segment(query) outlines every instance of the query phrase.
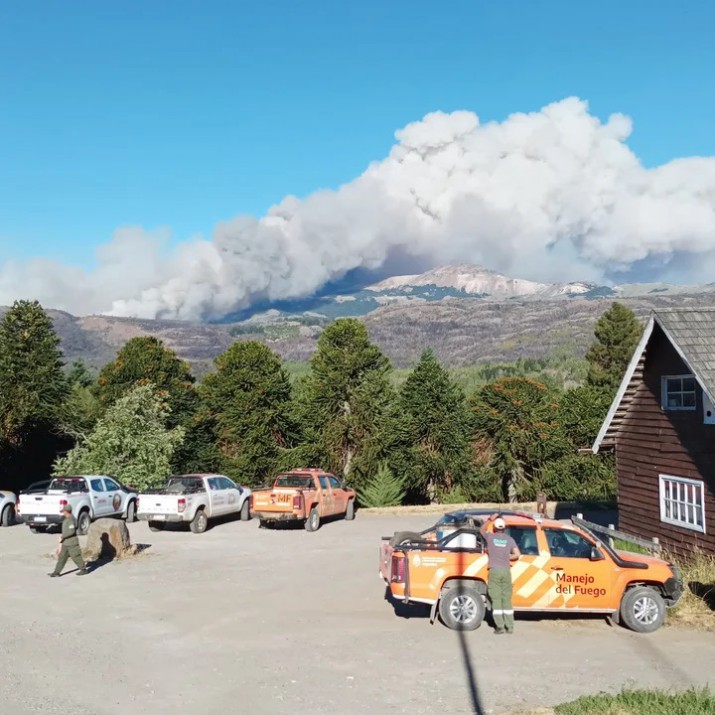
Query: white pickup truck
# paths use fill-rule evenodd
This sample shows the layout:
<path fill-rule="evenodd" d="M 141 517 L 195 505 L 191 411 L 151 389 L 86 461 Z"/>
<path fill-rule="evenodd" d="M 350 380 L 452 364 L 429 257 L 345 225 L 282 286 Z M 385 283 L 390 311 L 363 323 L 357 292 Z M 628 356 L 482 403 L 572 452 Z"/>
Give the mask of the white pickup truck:
<path fill-rule="evenodd" d="M 144 491 L 139 494 L 137 515 L 138 519 L 147 521 L 150 529 L 157 532 L 170 522 L 178 522 L 189 523 L 192 533 L 203 533 L 208 528 L 208 519 L 238 513 L 240 520 L 248 520 L 250 516 L 250 489 L 236 484 L 229 478 L 219 474 L 191 474 L 171 476 L 165 488 Z"/>
<path fill-rule="evenodd" d="M 136 510 L 137 492 L 130 489 L 109 476 L 101 475 L 82 475 L 76 476 L 57 477 L 51 481 L 46 491 L 40 492 L 21 493 L 18 500 L 17 511 L 33 533 L 45 530 L 49 526 L 60 524 L 63 518 L 62 510 L 65 505 L 70 504 L 77 523 L 77 534 L 86 535 L 91 521 L 103 517 L 121 517 L 130 522 L 134 521 Z"/>
<path fill-rule="evenodd" d="M 16 497 L 13 492 L 5 491 L 0 491 L 0 527 L 7 527 L 15 524 L 16 516 Z"/>

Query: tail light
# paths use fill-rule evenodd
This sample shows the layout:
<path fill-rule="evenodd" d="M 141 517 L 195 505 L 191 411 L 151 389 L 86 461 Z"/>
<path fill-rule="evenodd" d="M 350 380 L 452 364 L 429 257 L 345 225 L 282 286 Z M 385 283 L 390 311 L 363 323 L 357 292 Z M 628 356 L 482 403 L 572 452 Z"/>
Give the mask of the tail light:
<path fill-rule="evenodd" d="M 391 582 L 396 583 L 404 583 L 405 579 L 405 558 L 402 556 L 393 555 L 391 563 Z"/>
<path fill-rule="evenodd" d="M 186 507 L 186 499 L 184 498 L 179 498 L 178 501 L 178 512 L 181 513 L 185 511 Z"/>
<path fill-rule="evenodd" d="M 16 500 L 15 510 L 16 514 L 20 514 L 20 497 L 19 494 Z"/>
<path fill-rule="evenodd" d="M 302 495 L 298 495 L 293 497 L 293 509 L 298 511 L 302 510 L 303 506 L 303 500 Z"/>
<path fill-rule="evenodd" d="M 137 512 L 139 509 L 140 500 L 138 496 L 135 501 L 135 505 Z"/>
<path fill-rule="evenodd" d="M 65 506 L 67 506 L 68 502 L 66 499 L 61 499 L 59 502 L 60 510 L 60 512 L 61 514 Z"/>

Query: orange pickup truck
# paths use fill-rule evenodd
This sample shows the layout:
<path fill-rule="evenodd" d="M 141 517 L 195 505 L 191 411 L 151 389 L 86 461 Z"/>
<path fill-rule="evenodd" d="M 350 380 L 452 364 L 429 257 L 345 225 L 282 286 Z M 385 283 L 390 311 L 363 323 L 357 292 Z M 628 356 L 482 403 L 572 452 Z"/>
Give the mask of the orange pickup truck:
<path fill-rule="evenodd" d="M 512 565 L 513 607 L 517 611 L 606 613 L 636 632 L 652 632 L 664 624 L 666 608 L 676 604 L 683 593 L 683 582 L 676 566 L 654 557 L 616 550 L 598 539 L 577 519 L 558 521 L 520 512 L 502 512 L 507 531 L 516 541 L 522 556 Z M 485 614 L 488 573 L 488 559 L 479 528 L 487 522 L 487 531 L 493 527 L 484 510 L 447 513 L 438 523 L 422 532 L 398 532 L 392 537 L 384 537 L 380 552 L 380 573 L 395 600 L 431 604 L 433 621 L 437 613 L 444 624 L 455 630 L 472 630 L 479 627 Z"/>
<path fill-rule="evenodd" d="M 317 469 L 297 469 L 277 476 L 271 488 L 253 490 L 251 497 L 252 501 L 252 512 L 260 521 L 260 525 L 264 527 L 280 521 L 302 521 L 307 531 L 317 531 L 323 518 L 340 515 L 349 520 L 354 519 L 356 494 L 353 489 L 343 486 L 335 476 Z"/>

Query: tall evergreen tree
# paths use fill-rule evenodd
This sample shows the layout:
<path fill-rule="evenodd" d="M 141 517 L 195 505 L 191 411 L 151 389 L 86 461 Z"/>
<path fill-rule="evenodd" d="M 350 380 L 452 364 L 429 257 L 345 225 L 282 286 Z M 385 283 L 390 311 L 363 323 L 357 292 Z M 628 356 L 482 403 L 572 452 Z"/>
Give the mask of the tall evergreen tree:
<path fill-rule="evenodd" d="M 633 311 L 615 301 L 611 307 L 598 320 L 595 327 L 595 340 L 585 356 L 589 365 L 587 385 L 615 394 L 637 345 L 642 332 L 642 327 Z"/>
<path fill-rule="evenodd" d="M 315 465 L 327 468 L 345 477 L 357 486 L 374 473 L 382 451 L 382 440 L 394 393 L 389 382 L 390 362 L 370 340 L 365 326 L 356 319 L 339 319 L 325 329 L 319 338 L 317 350 L 310 362 L 312 371 L 302 384 L 298 394 L 297 413 L 302 430 L 300 453 L 310 455 Z"/>
<path fill-rule="evenodd" d="M 442 498 L 453 489 L 464 485 L 470 470 L 470 417 L 464 393 L 452 380 L 447 372 L 439 363 L 431 350 L 426 350 L 415 368 L 404 383 L 399 395 L 392 447 L 394 454 L 392 461 L 396 474 L 404 477 L 413 498 L 435 501 Z"/>
<path fill-rule="evenodd" d="M 557 419 L 559 406 L 555 395 L 543 384 L 527 378 L 504 378 L 481 388 L 472 399 L 473 419 L 476 439 L 485 441 L 491 453 L 491 462 L 495 473 L 502 482 L 503 494 L 510 502 L 526 496 L 531 496 L 530 484 L 535 480 L 539 469 L 545 462 L 559 457 L 569 450 L 569 444 Z"/>
<path fill-rule="evenodd" d="M 127 341 L 114 360 L 104 366 L 100 372 L 97 382 L 97 393 L 101 403 L 107 408 L 138 385 L 152 384 L 166 402 L 168 408 L 166 415 L 168 427 L 182 426 L 186 435 L 180 446 L 173 454 L 173 470 L 178 471 L 206 471 L 216 468 L 217 453 L 214 448 L 214 437 L 208 424 L 199 416 L 200 406 L 199 396 L 194 386 L 195 379 L 187 363 L 180 358 L 160 340 L 152 336 L 141 336 Z"/>
<path fill-rule="evenodd" d="M 53 329 L 52 322 L 38 302 L 17 301 L 6 314 L 0 326 L 0 433 L 5 440 L 15 446 L 21 445 L 27 432 L 39 426 L 50 426 L 54 424 L 60 407 L 67 394 L 67 384 L 62 371 L 63 362 L 59 346 L 59 340 Z"/>
<path fill-rule="evenodd" d="M 220 451 L 220 463 L 223 471 L 245 484 L 253 486 L 265 482 L 279 463 L 283 452 L 293 443 L 295 432 L 291 409 L 291 385 L 280 358 L 261 342 L 236 342 L 215 360 L 216 371 L 205 378 L 199 390 L 207 413 L 201 418 L 214 424 Z"/>

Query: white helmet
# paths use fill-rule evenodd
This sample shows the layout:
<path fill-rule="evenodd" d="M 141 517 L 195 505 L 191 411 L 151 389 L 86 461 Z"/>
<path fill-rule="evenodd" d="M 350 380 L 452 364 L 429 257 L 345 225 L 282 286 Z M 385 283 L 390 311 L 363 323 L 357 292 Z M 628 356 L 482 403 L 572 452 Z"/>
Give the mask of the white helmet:
<path fill-rule="evenodd" d="M 498 530 L 502 530 L 505 529 L 505 522 L 503 518 L 501 517 L 497 517 L 494 521 L 494 529 Z"/>

